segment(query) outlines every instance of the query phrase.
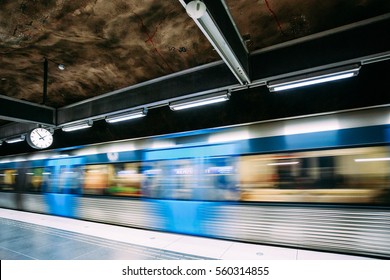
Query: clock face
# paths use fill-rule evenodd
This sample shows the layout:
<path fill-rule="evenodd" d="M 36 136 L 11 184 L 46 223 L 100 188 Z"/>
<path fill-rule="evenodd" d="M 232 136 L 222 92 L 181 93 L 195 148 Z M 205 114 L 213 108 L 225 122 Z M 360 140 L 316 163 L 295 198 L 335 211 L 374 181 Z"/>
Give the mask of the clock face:
<path fill-rule="evenodd" d="M 34 128 L 28 135 L 27 140 L 30 145 L 34 148 L 39 149 L 43 149 L 49 147 L 53 142 L 53 137 L 49 130 L 48 130 L 44 128 Z"/>

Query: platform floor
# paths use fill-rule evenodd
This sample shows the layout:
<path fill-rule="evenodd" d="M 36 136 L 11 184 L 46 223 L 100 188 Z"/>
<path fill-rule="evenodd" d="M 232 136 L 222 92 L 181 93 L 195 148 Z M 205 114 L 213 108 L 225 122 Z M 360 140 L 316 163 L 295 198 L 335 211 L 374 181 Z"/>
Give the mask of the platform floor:
<path fill-rule="evenodd" d="M 0 208 L 0 260 L 26 260 L 31 259 L 48 260 L 150 260 L 159 259 L 163 260 L 182 259 L 194 260 L 199 259 L 254 260 L 308 260 L 312 259 L 321 260 L 339 260 L 368 259 L 360 257 L 345 255 L 310 251 L 306 250 L 259 245 L 174 234 L 115 226 L 60 217 L 11 210 Z"/>

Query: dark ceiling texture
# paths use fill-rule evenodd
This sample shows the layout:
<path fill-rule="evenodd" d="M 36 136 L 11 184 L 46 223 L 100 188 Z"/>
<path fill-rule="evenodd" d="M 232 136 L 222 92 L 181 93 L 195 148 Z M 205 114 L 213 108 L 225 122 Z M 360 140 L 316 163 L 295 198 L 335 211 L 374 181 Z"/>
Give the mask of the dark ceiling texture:
<path fill-rule="evenodd" d="M 1 94 L 38 103 L 42 102 L 43 60 L 45 56 L 58 64 L 63 63 L 66 67 L 64 71 L 57 70 L 55 63 L 50 63 L 48 89 L 48 106 L 59 107 L 125 87 L 213 61 L 219 60 L 218 56 L 212 49 L 206 38 L 202 34 L 177 0 L 165 1 L 98 1 L 0 1 L 1 24 L 0 28 L 2 65 L 0 70 L 1 82 Z"/>
<path fill-rule="evenodd" d="M 0 85 L 0 94 L 37 103 L 42 103 L 43 65 L 44 57 L 67 67 L 61 72 L 54 63 L 49 63 L 48 99 L 46 105 L 53 107 L 60 107 L 152 79 L 221 59 L 189 16 L 178 0 L 156 1 L 157 0 L 129 1 L 118 0 L 110 1 L 85 0 L 81 1 L 25 1 L 0 1 L 0 48 L 1 52 Z M 297 0 L 239 1 L 231 0 L 226 2 L 242 36 L 246 42 L 250 52 L 279 43 L 380 15 L 390 10 L 390 2 L 382 0 L 331 0 L 325 1 Z"/>
<path fill-rule="evenodd" d="M 298 91 L 299 94 L 274 96 L 263 86 L 268 78 L 326 66 L 367 61 L 389 55 L 390 1 L 380 0 L 224 0 L 204 0 L 206 5 L 227 37 L 229 29 L 224 27 L 223 7 L 227 8 L 231 16 L 231 24 L 238 29 L 237 37 L 243 42 L 251 82 L 246 85 L 241 85 L 222 61 L 218 53 L 183 7 L 190 1 L 181 0 L 105 1 L 101 0 L 59 1 L 8 1 L 0 0 L 0 120 L 0 138 L 18 132 L 18 123 L 59 125 L 130 108 L 150 104 L 154 109 L 149 111 L 148 119 L 131 124 L 109 126 L 103 121 L 97 121 L 94 130 L 70 137 L 56 129 L 54 147 L 60 147 L 174 132 L 324 111 L 377 105 L 389 103 L 389 95 L 376 86 L 374 91 L 379 95 L 368 100 L 362 92 L 371 77 L 379 78 L 378 71 L 390 71 L 388 61 L 365 65 L 357 79 L 338 85 L 326 86 L 320 89 L 317 100 L 309 90 Z M 184 113 L 180 116 L 162 105 L 175 98 L 225 88 L 246 87 L 233 93 L 230 104 Z M 30 150 L 23 145 L 1 145 L 0 154 L 7 154 Z M 44 58 L 48 60 L 47 79 L 47 97 L 44 96 Z M 335 94 L 353 90 L 358 92 L 355 99 L 349 94 Z M 58 69 L 58 64 L 64 64 L 65 70 Z M 152 116 L 162 121 L 158 126 Z M 55 114 L 55 121 L 47 121 L 50 117 Z"/>

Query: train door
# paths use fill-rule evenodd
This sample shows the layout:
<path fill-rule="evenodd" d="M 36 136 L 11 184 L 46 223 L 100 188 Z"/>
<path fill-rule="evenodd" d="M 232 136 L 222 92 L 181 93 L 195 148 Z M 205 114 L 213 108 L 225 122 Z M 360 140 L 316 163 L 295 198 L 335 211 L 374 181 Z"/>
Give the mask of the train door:
<path fill-rule="evenodd" d="M 162 230 L 173 232 L 206 236 L 210 235 L 209 219 L 216 216 L 218 207 L 236 200 L 240 197 L 237 187 L 238 181 L 236 173 L 237 158 L 233 155 L 237 149 L 233 143 L 224 144 L 178 147 L 146 151 L 143 166 L 144 181 L 142 188 L 143 193 L 146 197 L 153 198 L 149 202 L 153 207 L 155 216 L 160 218 Z"/>
<path fill-rule="evenodd" d="M 83 176 L 82 172 L 83 160 L 82 158 L 71 158 L 69 159 L 56 159 L 50 160 L 45 168 L 44 176 L 46 177 L 44 181 L 45 185 L 43 188 L 45 194 L 45 198 L 50 214 L 69 217 L 77 217 L 78 197 L 81 193 L 82 181 Z"/>

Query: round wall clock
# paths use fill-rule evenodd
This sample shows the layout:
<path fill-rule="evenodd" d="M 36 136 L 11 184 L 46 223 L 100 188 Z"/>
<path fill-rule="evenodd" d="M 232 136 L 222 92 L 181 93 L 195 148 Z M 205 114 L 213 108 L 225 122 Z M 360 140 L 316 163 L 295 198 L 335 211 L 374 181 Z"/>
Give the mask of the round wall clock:
<path fill-rule="evenodd" d="M 32 130 L 27 134 L 27 141 L 30 146 L 36 149 L 44 149 L 50 147 L 53 142 L 53 138 L 52 133 L 48 130 L 44 128 L 36 128 Z"/>

